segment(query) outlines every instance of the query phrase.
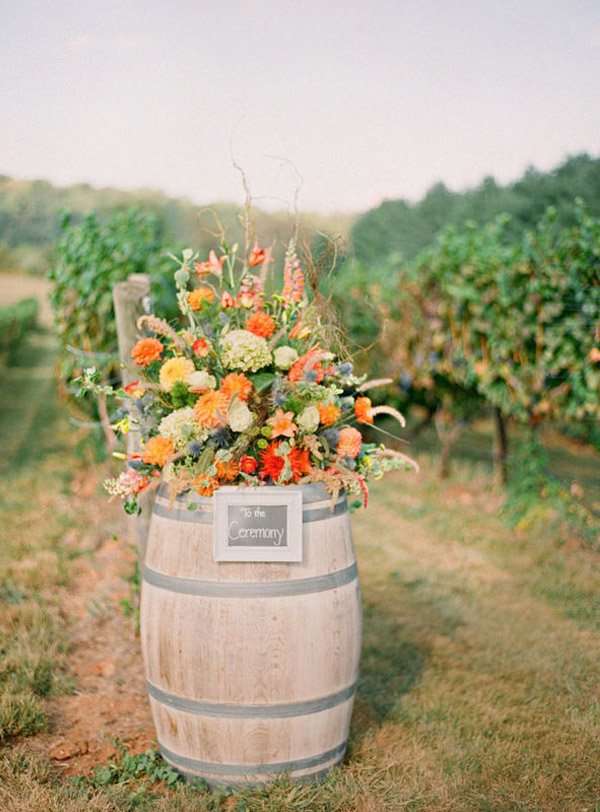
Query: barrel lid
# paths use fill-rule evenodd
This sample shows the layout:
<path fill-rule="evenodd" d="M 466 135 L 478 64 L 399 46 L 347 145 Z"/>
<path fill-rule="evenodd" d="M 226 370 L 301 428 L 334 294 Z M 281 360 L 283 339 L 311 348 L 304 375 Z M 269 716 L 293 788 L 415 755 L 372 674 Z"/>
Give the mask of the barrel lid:
<path fill-rule="evenodd" d="M 303 504 L 330 500 L 331 496 L 322 483 L 305 483 L 300 485 L 278 486 L 269 485 L 255 486 L 248 486 L 242 485 L 236 487 L 242 492 L 250 492 L 254 490 L 264 491 L 265 488 L 271 488 L 275 487 L 301 491 Z M 190 504 L 202 505 L 206 508 L 212 508 L 213 502 L 213 497 L 208 497 L 202 496 L 192 489 L 177 496 L 174 502 L 180 506 Z M 158 490 L 158 495 L 169 500 L 168 484 L 162 483 Z M 344 491 L 341 490 L 338 498 L 344 495 Z"/>

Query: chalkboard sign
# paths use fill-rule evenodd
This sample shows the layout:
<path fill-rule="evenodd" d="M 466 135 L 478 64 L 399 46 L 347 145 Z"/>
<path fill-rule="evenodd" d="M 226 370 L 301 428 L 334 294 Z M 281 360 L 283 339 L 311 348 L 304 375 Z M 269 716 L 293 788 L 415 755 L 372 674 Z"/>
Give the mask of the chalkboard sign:
<path fill-rule="evenodd" d="M 261 488 L 243 487 L 221 487 L 214 493 L 214 557 L 216 561 L 279 562 L 300 562 L 302 558 L 302 491 L 293 487 L 266 486 Z"/>

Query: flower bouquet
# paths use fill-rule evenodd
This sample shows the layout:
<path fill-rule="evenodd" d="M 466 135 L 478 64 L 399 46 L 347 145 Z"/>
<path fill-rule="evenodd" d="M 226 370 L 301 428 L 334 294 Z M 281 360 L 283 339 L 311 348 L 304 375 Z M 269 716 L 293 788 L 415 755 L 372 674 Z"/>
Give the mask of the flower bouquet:
<path fill-rule="evenodd" d="M 165 481 L 172 499 L 194 490 L 207 497 L 223 484 L 255 486 L 322 483 L 335 501 L 341 489 L 365 505 L 368 497 L 367 479 L 380 477 L 386 470 L 416 466 L 409 457 L 362 438 L 361 429 L 372 425 L 379 414 L 391 415 L 404 425 L 402 415 L 389 406 L 373 406 L 366 392 L 374 386 L 389 384 L 389 380 L 368 381 L 354 374 L 352 363 L 341 350 L 336 357 L 330 319 L 323 314 L 320 295 L 307 296 L 304 273 L 292 240 L 285 254 L 281 285 L 275 286 L 271 251 L 256 244 L 250 251 L 240 252 L 237 246 L 210 252 L 209 260 L 201 262 L 191 249 L 185 250 L 173 275 L 182 318 L 176 327 L 154 315 L 141 317 L 137 325 L 142 336 L 130 352 L 137 380 L 111 394 L 127 401 L 127 414 L 114 427 L 124 433 L 136 428 L 141 434 L 141 453 L 122 457 L 127 470 L 105 483 L 108 492 L 123 499 L 126 512 L 136 512 L 138 494 Z M 94 370 L 85 370 L 82 388 L 97 388 Z"/>

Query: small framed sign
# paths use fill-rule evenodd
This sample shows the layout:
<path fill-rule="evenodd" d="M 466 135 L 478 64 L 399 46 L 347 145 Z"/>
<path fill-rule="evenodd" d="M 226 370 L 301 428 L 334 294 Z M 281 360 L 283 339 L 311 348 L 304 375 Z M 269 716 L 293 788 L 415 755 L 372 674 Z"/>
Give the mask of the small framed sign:
<path fill-rule="evenodd" d="M 214 557 L 216 561 L 241 562 L 302 562 L 302 491 L 291 486 L 266 486 L 261 488 L 243 487 L 221 487 L 214 493 Z"/>

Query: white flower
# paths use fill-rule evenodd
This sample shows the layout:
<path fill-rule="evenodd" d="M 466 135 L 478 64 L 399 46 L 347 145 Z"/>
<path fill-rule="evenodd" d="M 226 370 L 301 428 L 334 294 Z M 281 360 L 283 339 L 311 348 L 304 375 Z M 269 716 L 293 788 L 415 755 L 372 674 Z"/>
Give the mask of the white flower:
<path fill-rule="evenodd" d="M 248 430 L 252 425 L 254 421 L 254 416 L 247 406 L 246 403 L 236 398 L 234 398 L 229 407 L 228 412 L 228 422 L 231 429 L 236 432 L 243 432 Z"/>
<path fill-rule="evenodd" d="M 276 348 L 274 352 L 274 360 L 277 367 L 283 370 L 288 370 L 298 358 L 298 352 L 293 348 L 287 345 Z"/>
<path fill-rule="evenodd" d="M 320 416 L 318 408 L 315 406 L 307 406 L 296 419 L 297 425 L 305 432 L 310 433 L 314 432 L 318 427 L 320 420 Z"/>
<path fill-rule="evenodd" d="M 187 378 L 187 382 L 190 388 L 190 391 L 196 393 L 216 388 L 216 378 L 208 373 L 206 370 L 193 371 Z"/>
<path fill-rule="evenodd" d="M 200 427 L 194 417 L 194 409 L 191 407 L 185 407 L 174 411 L 162 419 L 158 428 L 160 436 L 169 438 L 172 441 L 176 451 L 183 450 L 191 440 L 204 440 L 208 434 L 208 430 Z"/>
<path fill-rule="evenodd" d="M 254 372 L 272 363 L 272 355 L 264 338 L 257 336 L 246 330 L 233 330 L 225 335 L 222 340 L 222 363 L 227 368 Z"/>

